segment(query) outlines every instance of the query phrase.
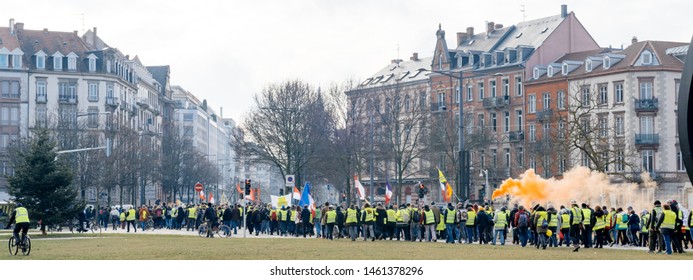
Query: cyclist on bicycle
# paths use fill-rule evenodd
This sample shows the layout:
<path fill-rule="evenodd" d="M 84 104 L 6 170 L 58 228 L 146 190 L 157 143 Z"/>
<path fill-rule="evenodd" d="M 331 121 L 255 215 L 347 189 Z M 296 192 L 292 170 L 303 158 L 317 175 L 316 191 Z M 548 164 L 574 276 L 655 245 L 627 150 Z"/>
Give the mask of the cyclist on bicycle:
<path fill-rule="evenodd" d="M 22 244 L 24 240 L 19 238 L 19 231 L 22 230 L 22 236 L 26 236 L 29 228 L 30 223 L 28 211 L 27 209 L 23 207 L 22 203 L 16 203 L 17 207 L 13 211 L 10 217 L 8 224 L 4 229 L 9 229 L 14 222 L 15 226 L 13 233 L 14 238 L 18 241 L 18 244 Z"/>
<path fill-rule="evenodd" d="M 214 228 L 219 226 L 218 225 L 218 217 L 214 208 L 211 202 L 206 206 L 208 206 L 204 214 L 204 218 L 207 224 L 207 236 L 205 237 L 212 238 L 214 237 Z"/>

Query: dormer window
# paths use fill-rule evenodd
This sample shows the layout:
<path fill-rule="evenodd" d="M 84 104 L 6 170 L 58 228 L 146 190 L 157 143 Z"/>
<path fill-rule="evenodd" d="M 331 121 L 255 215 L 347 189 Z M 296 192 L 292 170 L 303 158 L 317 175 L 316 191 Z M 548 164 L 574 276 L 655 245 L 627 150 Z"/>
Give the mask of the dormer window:
<path fill-rule="evenodd" d="M 535 80 L 539 78 L 540 76 L 540 72 L 538 68 L 534 68 L 533 71 L 533 79 L 535 79 Z"/>
<path fill-rule="evenodd" d="M 547 75 L 549 78 L 553 76 L 554 70 L 553 66 L 549 66 L 547 69 Z"/>
<path fill-rule="evenodd" d="M 88 57 L 88 64 L 89 72 L 95 72 L 96 70 L 96 61 L 97 57 L 93 54 L 90 54 Z"/>
<path fill-rule="evenodd" d="M 438 63 L 438 70 L 443 70 L 443 55 L 441 54 L 439 54 Z"/>
<path fill-rule="evenodd" d="M 643 52 L 641 55 L 642 64 L 645 65 L 646 65 L 652 64 L 652 54 L 651 52 L 646 50 L 647 51 L 643 51 Z"/>
<path fill-rule="evenodd" d="M 37 55 L 36 58 L 36 68 L 39 69 L 45 69 L 45 56 L 41 55 Z"/>
<path fill-rule="evenodd" d="M 59 53 L 57 53 L 53 55 L 53 69 L 56 70 L 62 70 L 63 66 L 63 55 Z"/>
<path fill-rule="evenodd" d="M 585 71 L 587 72 L 591 72 L 592 70 L 592 61 L 591 59 L 587 59 L 585 62 Z"/>
<path fill-rule="evenodd" d="M 75 54 L 71 52 L 67 57 L 68 57 L 68 70 L 71 71 L 76 71 L 77 69 L 77 60 L 78 56 Z"/>
<path fill-rule="evenodd" d="M 609 69 L 611 65 L 610 64 L 611 61 L 609 57 L 608 56 L 603 58 L 603 68 L 605 69 Z"/>
<path fill-rule="evenodd" d="M 568 65 L 567 63 L 563 63 L 562 66 L 562 75 L 568 75 Z"/>

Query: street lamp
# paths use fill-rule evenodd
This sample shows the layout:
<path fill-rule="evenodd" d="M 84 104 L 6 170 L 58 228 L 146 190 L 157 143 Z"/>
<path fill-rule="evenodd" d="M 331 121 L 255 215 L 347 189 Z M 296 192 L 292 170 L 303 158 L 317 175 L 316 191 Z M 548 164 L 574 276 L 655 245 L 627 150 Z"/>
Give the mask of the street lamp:
<path fill-rule="evenodd" d="M 479 177 L 481 177 L 485 176 L 484 194 L 484 196 L 488 195 L 490 190 L 489 189 L 488 172 L 488 170 L 486 169 L 481 169 L 479 175 Z M 483 197 L 480 198 L 483 199 Z"/>

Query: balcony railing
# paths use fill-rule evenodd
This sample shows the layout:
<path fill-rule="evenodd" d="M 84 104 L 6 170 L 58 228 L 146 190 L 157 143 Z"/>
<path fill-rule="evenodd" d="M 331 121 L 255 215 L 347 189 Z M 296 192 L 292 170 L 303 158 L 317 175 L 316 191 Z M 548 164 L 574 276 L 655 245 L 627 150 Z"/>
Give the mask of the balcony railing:
<path fill-rule="evenodd" d="M 536 120 L 539 121 L 545 121 L 550 119 L 553 112 L 553 110 L 551 109 L 544 109 L 546 110 L 538 111 L 537 110 L 536 116 Z"/>
<path fill-rule="evenodd" d="M 44 95 L 38 95 L 40 96 L 36 96 L 36 102 L 39 103 L 46 103 L 47 101 L 47 97 Z"/>
<path fill-rule="evenodd" d="M 143 98 L 137 98 L 137 99 L 136 103 L 143 109 L 145 109 L 149 107 L 149 105 L 147 99 Z"/>
<path fill-rule="evenodd" d="M 76 104 L 77 102 L 76 96 L 62 95 L 63 96 L 59 96 L 59 103 L 63 103 Z"/>
<path fill-rule="evenodd" d="M 635 137 L 635 143 L 636 145 L 645 146 L 658 146 L 659 144 L 659 135 L 657 134 L 636 134 Z"/>
<path fill-rule="evenodd" d="M 496 97 L 484 98 L 483 100 L 483 104 L 484 108 L 488 109 L 506 107 L 509 103 L 509 96 L 505 96 L 501 97 Z"/>
<path fill-rule="evenodd" d="M 116 106 L 118 105 L 118 101 L 117 97 L 109 96 L 107 96 L 105 102 L 106 105 L 111 106 Z"/>
<path fill-rule="evenodd" d="M 517 142 L 524 141 L 524 131 L 513 131 L 509 132 L 509 142 Z"/>
<path fill-rule="evenodd" d="M 658 109 L 658 100 L 657 98 L 653 98 L 651 99 L 636 99 L 635 102 L 635 111 L 638 112 L 657 111 Z"/>

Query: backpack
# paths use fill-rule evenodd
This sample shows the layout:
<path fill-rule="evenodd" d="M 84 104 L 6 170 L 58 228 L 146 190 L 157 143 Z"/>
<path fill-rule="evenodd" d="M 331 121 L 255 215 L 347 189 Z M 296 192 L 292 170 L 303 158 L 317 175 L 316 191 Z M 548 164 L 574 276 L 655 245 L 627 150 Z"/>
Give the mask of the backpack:
<path fill-rule="evenodd" d="M 622 217 L 622 221 L 623 223 L 627 223 L 629 219 L 629 216 L 625 214 L 623 214 Z"/>
<path fill-rule="evenodd" d="M 421 220 L 421 213 L 418 211 L 413 211 L 411 218 L 412 221 L 416 223 L 419 223 Z"/>
<path fill-rule="evenodd" d="M 529 224 L 529 219 L 526 213 L 527 212 L 523 212 L 519 214 L 518 221 L 518 227 L 523 228 L 527 228 Z"/>

